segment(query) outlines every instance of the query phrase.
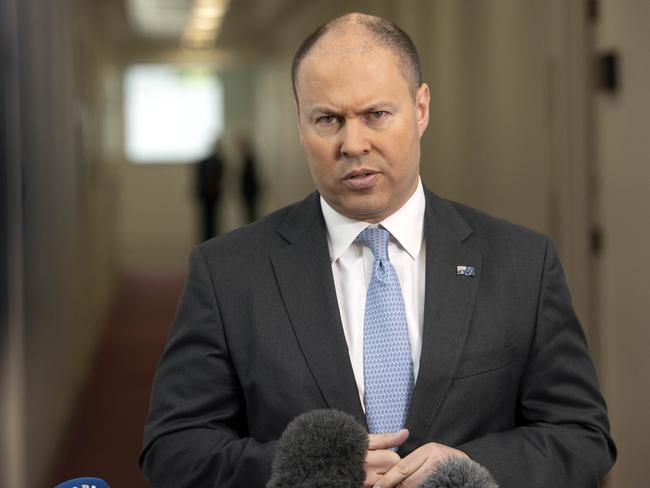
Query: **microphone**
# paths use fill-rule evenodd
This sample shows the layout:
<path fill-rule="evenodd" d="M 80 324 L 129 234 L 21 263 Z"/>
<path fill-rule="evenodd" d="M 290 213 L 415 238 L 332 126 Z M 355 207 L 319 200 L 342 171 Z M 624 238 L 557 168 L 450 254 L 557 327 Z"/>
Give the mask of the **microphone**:
<path fill-rule="evenodd" d="M 270 479 L 265 488 L 360 488 L 365 480 L 365 459 L 368 447 L 368 433 L 351 415 L 334 409 L 321 409 L 303 413 L 290 422 L 278 441 Z"/>
<path fill-rule="evenodd" d="M 278 442 L 272 466 L 271 477 L 265 488 L 361 488 L 365 479 L 365 460 L 368 449 L 368 433 L 351 415 L 333 409 L 312 410 L 300 415 L 289 423 Z M 439 462 L 434 472 L 426 478 L 419 488 L 500 488 L 486 468 L 469 459 L 452 456 Z"/>
<path fill-rule="evenodd" d="M 452 456 L 443 460 L 437 465 L 436 469 L 420 486 L 420 488 L 498 488 L 497 484 L 487 469 L 474 461 L 466 458 Z"/>
<path fill-rule="evenodd" d="M 108 484 L 103 480 L 98 478 L 92 477 L 84 477 L 80 478 L 77 478 L 66 481 L 55 486 L 55 488 L 110 488 Z"/>

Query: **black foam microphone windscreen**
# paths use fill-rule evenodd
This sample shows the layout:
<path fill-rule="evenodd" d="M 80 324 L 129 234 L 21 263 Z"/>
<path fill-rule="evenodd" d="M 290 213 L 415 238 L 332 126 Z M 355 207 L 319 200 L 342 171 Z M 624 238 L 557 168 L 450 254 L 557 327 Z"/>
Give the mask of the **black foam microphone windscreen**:
<path fill-rule="evenodd" d="M 476 462 L 466 458 L 456 457 L 452 456 L 440 462 L 437 466 L 436 471 L 429 476 L 419 488 L 498 488 L 497 484 L 487 469 Z"/>
<path fill-rule="evenodd" d="M 368 446 L 368 433 L 351 415 L 332 409 L 310 411 L 302 414 L 289 423 L 278 442 L 272 467 L 271 477 L 265 488 L 360 488 L 365 478 L 364 464 Z"/>

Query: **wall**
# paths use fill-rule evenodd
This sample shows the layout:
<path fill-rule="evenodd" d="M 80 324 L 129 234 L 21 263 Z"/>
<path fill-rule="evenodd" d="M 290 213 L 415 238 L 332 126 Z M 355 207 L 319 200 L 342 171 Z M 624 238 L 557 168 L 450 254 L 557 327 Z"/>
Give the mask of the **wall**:
<path fill-rule="evenodd" d="M 101 122 L 96 115 L 100 105 L 94 75 L 102 57 L 100 28 L 95 25 L 87 3 L 58 2 L 54 4 L 26 0 L 17 3 L 12 34 L 17 50 L 9 76 L 17 84 L 12 106 L 11 144 L 16 149 L 12 154 L 12 189 L 19 197 L 12 200 L 10 237 L 13 247 L 10 278 L 17 289 L 11 289 L 11 313 L 13 373 L 13 413 L 10 452 L 11 471 L 8 486 L 31 487 L 41 486 L 87 372 L 112 290 L 112 236 L 114 232 L 110 200 L 111 186 L 110 172 L 104 169 L 98 141 Z"/>
<path fill-rule="evenodd" d="M 650 193 L 648 189 L 650 178 L 650 139 L 647 134 L 650 123 L 650 99 L 647 94 L 650 83 L 650 59 L 648 55 L 650 36 L 647 26 L 650 19 L 650 2 L 607 0 L 602 2 L 602 12 L 596 31 L 597 46 L 601 51 L 614 50 L 621 56 L 620 89 L 615 95 L 601 92 L 595 96 L 596 150 L 600 172 L 600 213 L 604 239 L 604 247 L 600 267 L 600 314 L 603 350 L 603 381 L 610 408 L 614 436 L 620 451 L 619 460 L 611 476 L 609 487 L 618 488 L 647 485 L 647 461 L 650 456 L 650 431 L 648 424 L 650 397 L 646 379 L 650 368 L 648 349 L 650 342 L 650 310 L 647 305 L 650 295 Z"/>
<path fill-rule="evenodd" d="M 24 370 L 23 321 L 22 225 L 22 199 L 19 158 L 20 152 L 20 116 L 18 107 L 19 77 L 16 0 L 0 0 L 0 48 L 2 52 L 0 59 L 0 164 L 0 351 L 0 448 L 0 486 L 23 486 L 25 455 L 23 441 Z"/>

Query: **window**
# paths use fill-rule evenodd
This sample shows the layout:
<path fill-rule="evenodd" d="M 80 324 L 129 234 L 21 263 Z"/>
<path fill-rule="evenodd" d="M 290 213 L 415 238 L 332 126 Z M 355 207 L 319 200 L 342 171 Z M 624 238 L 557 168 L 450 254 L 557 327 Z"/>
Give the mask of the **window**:
<path fill-rule="evenodd" d="M 215 141 L 223 131 L 223 91 L 221 82 L 214 71 L 210 68 L 182 65 L 133 65 L 126 70 L 124 77 L 125 152 L 128 160 L 133 163 L 183 163 L 194 162 L 209 153 Z"/>

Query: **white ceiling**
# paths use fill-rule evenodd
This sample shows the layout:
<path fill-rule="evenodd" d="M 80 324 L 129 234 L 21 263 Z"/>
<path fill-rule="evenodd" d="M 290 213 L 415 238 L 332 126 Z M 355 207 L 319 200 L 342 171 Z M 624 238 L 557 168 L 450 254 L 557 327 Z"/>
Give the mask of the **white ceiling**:
<path fill-rule="evenodd" d="M 192 0 L 125 0 L 127 15 L 133 29 L 145 37 L 154 38 L 178 38 L 182 32 L 189 16 Z"/>
<path fill-rule="evenodd" d="M 231 0 L 230 8 L 226 16 L 217 42 L 231 46 L 246 44 L 252 40 L 259 42 L 265 35 L 275 29 L 283 15 L 287 15 L 298 8 L 304 0 Z M 194 0 L 124 0 L 126 15 L 131 28 L 137 35 L 153 41 L 160 40 L 180 40 Z"/>

